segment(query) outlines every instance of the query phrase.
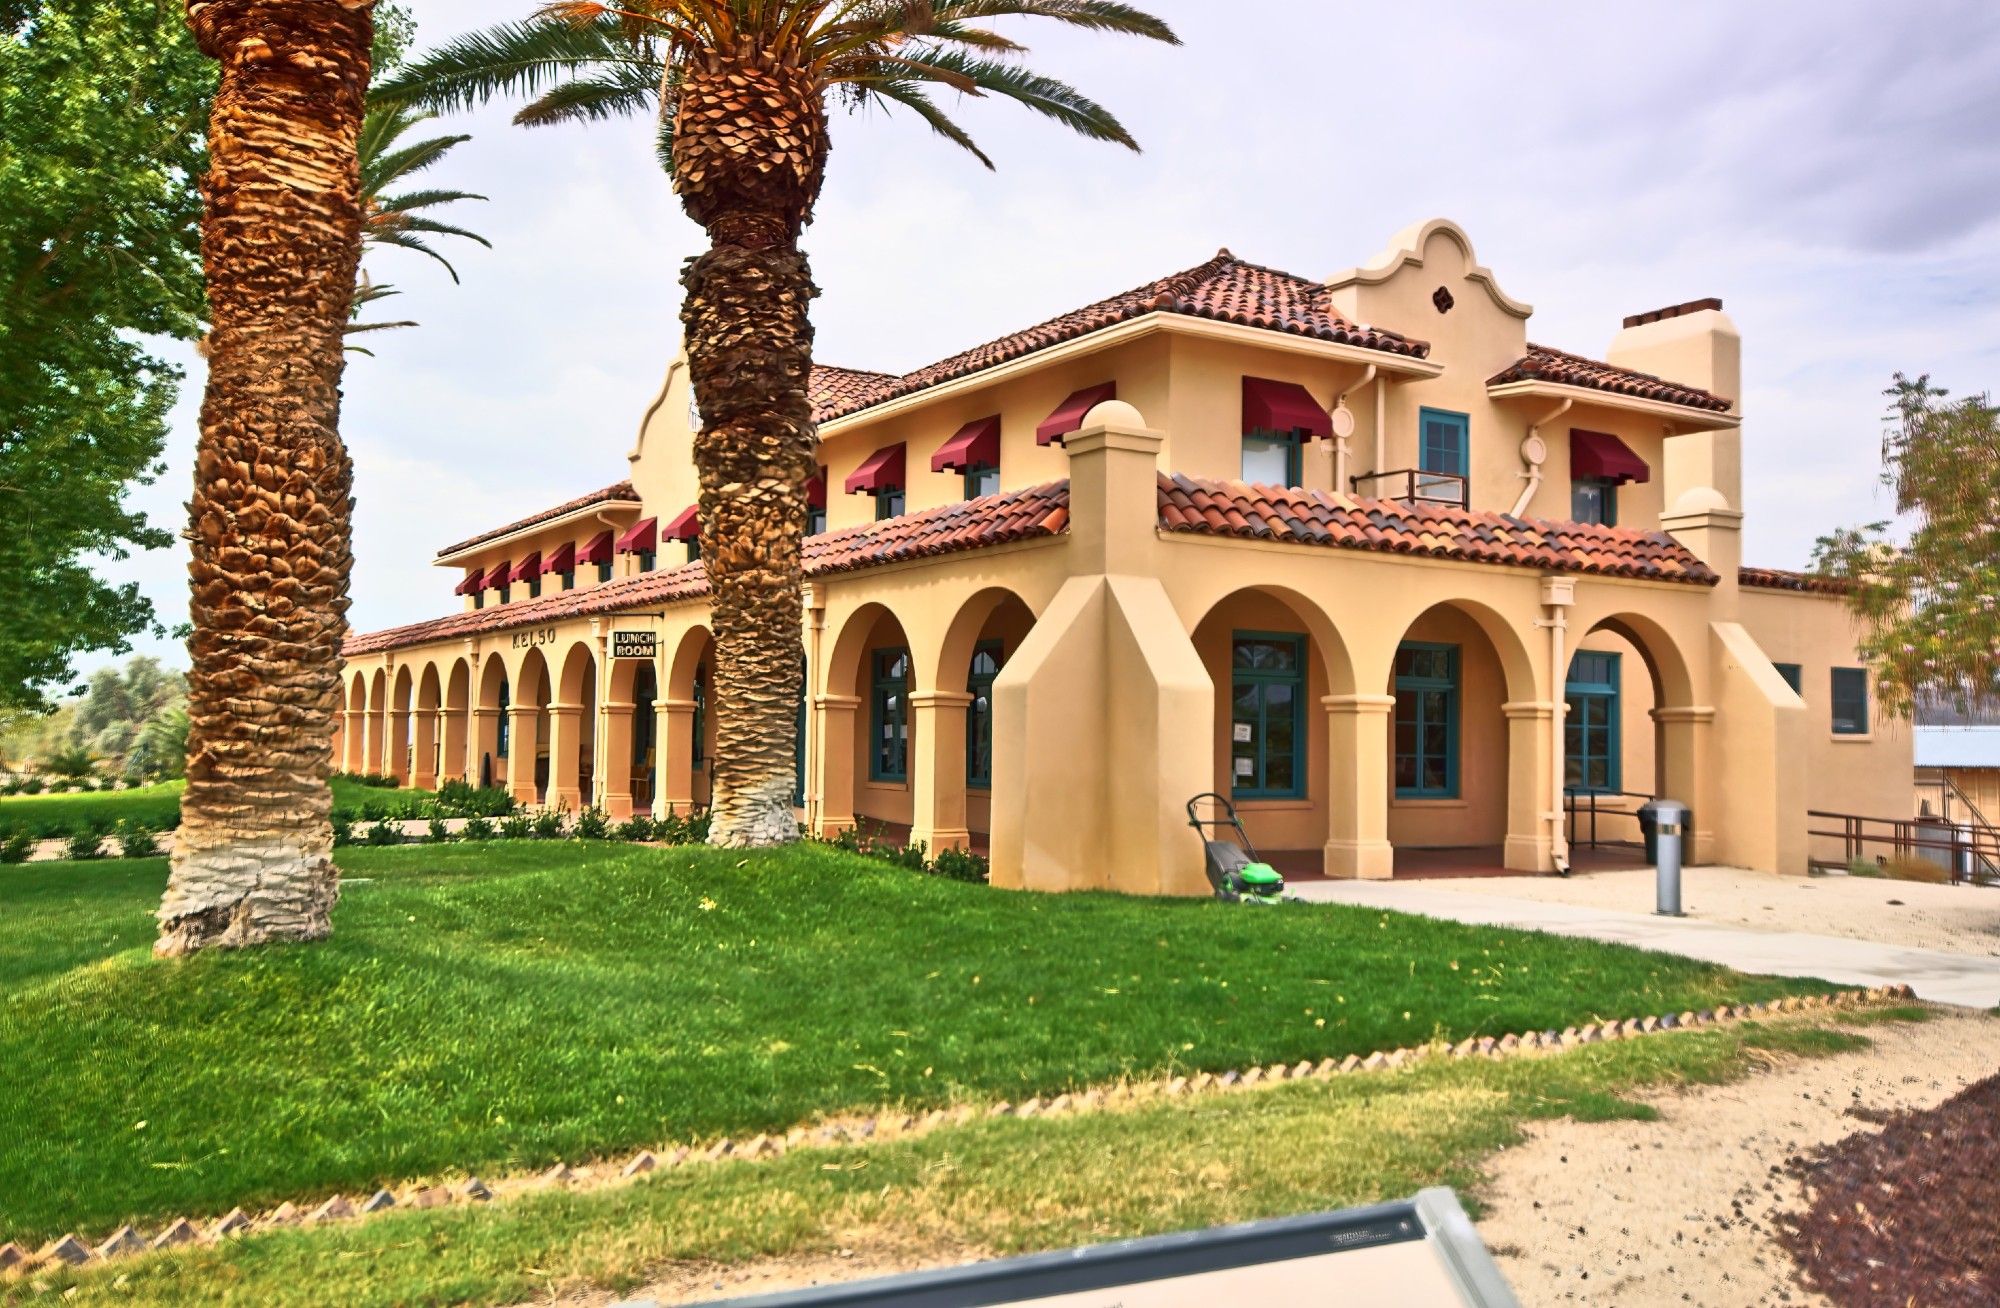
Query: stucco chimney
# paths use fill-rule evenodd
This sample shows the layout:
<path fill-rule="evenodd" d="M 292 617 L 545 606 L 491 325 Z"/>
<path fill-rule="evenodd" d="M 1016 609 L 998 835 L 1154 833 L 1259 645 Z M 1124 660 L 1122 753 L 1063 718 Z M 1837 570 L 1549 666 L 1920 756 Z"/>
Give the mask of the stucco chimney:
<path fill-rule="evenodd" d="M 1147 575 L 1151 567 L 1149 552 L 1156 540 L 1158 520 L 1157 462 L 1164 436 L 1146 427 L 1139 411 L 1128 403 L 1114 400 L 1099 404 L 1086 415 L 1082 429 L 1064 439 L 1070 471 L 1070 544 L 1074 573 Z"/>

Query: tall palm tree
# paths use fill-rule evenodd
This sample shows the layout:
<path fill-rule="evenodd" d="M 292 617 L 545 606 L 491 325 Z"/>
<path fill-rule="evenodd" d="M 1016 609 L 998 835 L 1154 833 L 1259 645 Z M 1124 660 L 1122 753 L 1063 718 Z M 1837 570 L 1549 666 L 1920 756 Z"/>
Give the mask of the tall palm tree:
<path fill-rule="evenodd" d="M 360 171 L 364 247 L 402 248 L 421 253 L 442 265 L 455 283 L 460 280 L 455 268 L 434 246 L 433 237 L 448 236 L 469 240 L 490 249 L 492 243 L 476 232 L 438 220 L 427 212 L 462 201 L 488 198 L 468 191 L 429 187 L 391 193 L 393 188 L 438 163 L 454 148 L 472 138 L 465 134 L 439 136 L 405 144 L 402 139 L 414 128 L 436 117 L 406 104 L 370 100 L 357 146 Z M 351 316 L 357 318 L 365 305 L 399 294 L 390 284 L 373 282 L 364 270 L 359 276 Z M 347 335 L 418 326 L 414 321 L 350 322 Z M 370 351 L 350 344 L 349 350 L 367 355 Z"/>
<path fill-rule="evenodd" d="M 463 36 L 408 66 L 381 91 L 448 111 L 507 95 L 533 97 L 515 118 L 525 126 L 656 114 L 658 153 L 688 214 L 707 231 L 710 247 L 685 265 L 682 319 L 702 427 L 695 441 L 703 544 L 718 651 L 712 841 L 729 846 L 780 843 L 797 837 L 791 806 L 802 598 L 800 559 L 816 433 L 807 389 L 813 336 L 807 310 L 817 291 L 798 240 L 820 194 L 828 152 L 828 99 L 837 94 L 851 107 L 900 106 L 991 167 L 991 163 L 931 94 L 935 89 L 1006 97 L 1092 138 L 1138 148 L 1113 115 L 1069 86 L 1021 67 L 1025 47 L 983 23 L 994 18 L 1039 17 L 1098 31 L 1177 41 L 1167 23 L 1116 0 L 629 0 L 621 7 L 584 0 L 558 0 L 527 20 Z"/>
<path fill-rule="evenodd" d="M 221 66 L 211 115 L 201 237 L 212 324 L 189 528 L 191 609 L 187 783 L 155 950 L 162 955 L 325 936 L 339 887 L 331 855 L 329 768 L 351 560 L 351 464 L 338 433 L 343 335 L 356 283 L 362 220 L 356 150 L 370 68 L 373 0 L 185 0 L 187 19 L 201 50 Z"/>

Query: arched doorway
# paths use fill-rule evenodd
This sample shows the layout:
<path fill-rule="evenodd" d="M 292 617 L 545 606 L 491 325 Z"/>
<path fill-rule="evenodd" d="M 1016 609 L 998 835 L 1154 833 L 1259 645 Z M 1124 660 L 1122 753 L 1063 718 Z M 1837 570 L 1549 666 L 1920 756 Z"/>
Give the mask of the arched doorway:
<path fill-rule="evenodd" d="M 993 804 L 993 742 L 996 729 L 994 681 L 1032 629 L 1036 615 L 1014 590 L 994 586 L 971 595 L 956 612 L 933 662 L 936 673 L 921 676 L 936 688 L 911 693 L 915 752 L 912 762 L 913 838 L 933 850 L 965 846 L 984 854 L 990 847 Z"/>
<path fill-rule="evenodd" d="M 594 753 L 596 745 L 597 664 L 588 641 L 573 643 L 564 656 L 556 694 L 545 713 L 548 726 L 548 763 L 547 802 L 558 809 L 580 810 L 594 793 Z"/>
<path fill-rule="evenodd" d="M 418 681 L 412 734 L 413 742 L 411 783 L 422 790 L 436 789 L 442 761 L 442 691 L 440 677 L 436 663 L 427 663 Z"/>
<path fill-rule="evenodd" d="M 916 730 L 911 700 L 918 691 L 908 638 L 896 616 L 878 602 L 861 606 L 841 627 L 828 661 L 826 691 L 816 702 L 819 731 L 822 805 L 820 821 L 821 834 L 836 834 L 864 821 L 897 839 L 910 830 L 914 813 L 911 778 Z"/>
<path fill-rule="evenodd" d="M 485 658 L 481 671 L 479 700 L 473 712 L 475 731 L 476 783 L 483 788 L 507 785 L 509 760 L 513 733 L 511 713 L 512 689 L 504 660 L 497 654 Z"/>
<path fill-rule="evenodd" d="M 714 715 L 710 711 L 714 673 L 715 642 L 707 626 L 695 625 L 682 634 L 669 659 L 658 763 L 662 802 L 665 808 L 684 813 L 705 808 L 712 799 L 712 764 L 714 741 Z"/>
<path fill-rule="evenodd" d="M 544 806 L 548 801 L 550 778 L 549 750 L 550 738 L 549 715 L 551 677 L 546 661 L 540 649 L 529 650 L 523 657 L 512 688 L 513 698 L 509 708 L 510 740 L 508 786 L 519 803 Z"/>
<path fill-rule="evenodd" d="M 467 779 L 467 759 L 470 730 L 470 670 L 466 660 L 462 658 L 453 661 L 446 684 L 443 717 L 440 774 L 440 782 Z"/>
<path fill-rule="evenodd" d="M 1709 714 L 1695 707 L 1689 664 L 1669 632 L 1650 616 L 1620 612 L 1597 620 L 1578 637 L 1565 676 L 1563 726 L 1565 829 L 1573 867 L 1644 866 L 1637 809 L 1649 799 L 1664 795 L 1691 805 L 1690 827 L 1698 832 L 1703 816 L 1691 812 L 1696 796 L 1697 727 L 1707 724 Z M 1702 836 L 1701 857 L 1706 857 L 1707 835 Z"/>

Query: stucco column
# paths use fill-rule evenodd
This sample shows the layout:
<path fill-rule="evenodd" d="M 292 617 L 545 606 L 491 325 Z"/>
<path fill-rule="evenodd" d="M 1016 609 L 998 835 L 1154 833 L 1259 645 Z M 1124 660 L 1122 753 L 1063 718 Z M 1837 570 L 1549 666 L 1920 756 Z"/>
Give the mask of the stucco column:
<path fill-rule="evenodd" d="M 549 748 L 550 766 L 548 788 L 548 805 L 553 808 L 575 811 L 583 807 L 580 780 L 580 757 L 582 705 L 578 704 L 551 704 L 548 709 L 550 733 Z"/>
<path fill-rule="evenodd" d="M 388 745 L 387 740 L 388 716 L 386 709 L 378 707 L 368 712 L 366 724 L 366 744 L 362 772 L 376 774 L 387 772 Z"/>
<path fill-rule="evenodd" d="M 1717 803 L 1704 792 L 1707 752 L 1715 747 L 1716 708 L 1705 706 L 1661 706 L 1651 711 L 1660 736 L 1659 771 L 1655 785 L 1659 795 L 1689 805 L 1689 831 L 1684 838 L 1683 863 L 1694 865 L 1713 863 L 1717 856 Z M 1782 757 L 1783 750 L 1771 750 L 1774 777 L 1781 768 L 1796 772 L 1796 765 Z M 1773 866 L 1762 870 L 1803 872 L 1803 858 L 1794 867 Z M 1767 860 L 1753 857 L 1740 860 L 1752 867 Z M 1746 739 L 1743 753 L 1750 754 L 1754 747 Z"/>
<path fill-rule="evenodd" d="M 1507 828 L 1503 850 L 1503 867 L 1516 871 L 1547 872 L 1554 870 L 1554 847 L 1549 812 L 1550 779 L 1554 766 L 1557 724 L 1556 705 L 1542 701 L 1505 702 L 1501 708 L 1508 725 Z"/>
<path fill-rule="evenodd" d="M 692 700 L 663 700 L 654 703 L 658 726 L 655 745 L 656 757 L 657 795 L 654 812 L 663 816 L 669 809 L 684 816 L 692 812 L 695 806 L 692 759 L 695 704 Z"/>
<path fill-rule="evenodd" d="M 388 734 L 388 753 L 383 771 L 394 777 L 399 785 L 409 785 L 411 778 L 410 743 L 411 714 L 409 710 L 397 709 L 391 711 Z"/>
<path fill-rule="evenodd" d="M 1327 714 L 1328 836 L 1323 855 L 1323 870 L 1327 877 L 1347 879 L 1387 879 L 1393 876 L 1393 846 L 1386 836 L 1389 799 L 1389 736 L 1395 703 L 1393 695 L 1326 695 L 1321 702 Z"/>
<path fill-rule="evenodd" d="M 366 712 L 349 709 L 343 712 L 342 752 L 338 755 L 341 769 L 351 773 L 365 771 L 366 745 Z"/>
<path fill-rule="evenodd" d="M 632 764 L 632 730 L 635 706 L 629 703 L 608 703 L 603 706 L 603 768 L 596 778 L 597 802 L 613 821 L 624 821 L 632 816 L 634 807 L 631 786 Z"/>
<path fill-rule="evenodd" d="M 539 744 L 538 722 L 540 709 L 533 705 L 515 705 L 508 709 L 509 731 L 509 751 L 507 759 L 506 784 L 510 793 L 517 802 L 526 805 L 538 804 L 540 800 L 535 774 Z"/>
<path fill-rule="evenodd" d="M 410 783 L 419 789 L 434 790 L 437 783 L 437 750 L 439 714 L 436 710 L 417 709 L 414 714 L 414 736 Z"/>
<path fill-rule="evenodd" d="M 856 713 L 862 701 L 856 696 L 825 694 L 814 697 L 815 730 L 812 734 L 819 746 L 822 792 L 817 836 L 831 838 L 855 827 L 854 733 Z"/>
<path fill-rule="evenodd" d="M 493 785 L 505 786 L 504 761 L 497 755 L 501 708 L 482 706 L 471 710 L 473 726 L 468 762 L 468 781 L 475 786 L 480 785 L 487 771 L 487 761 L 491 760 Z"/>
<path fill-rule="evenodd" d="M 446 709 L 439 712 L 439 731 L 442 742 L 441 761 L 438 781 L 466 780 L 468 729 L 468 711 Z"/>
<path fill-rule="evenodd" d="M 922 691 L 910 693 L 909 702 L 914 710 L 912 777 L 913 816 L 911 842 L 924 844 L 932 853 L 945 848 L 965 849 L 971 843 L 966 811 L 967 709 L 974 697 L 968 692 Z"/>

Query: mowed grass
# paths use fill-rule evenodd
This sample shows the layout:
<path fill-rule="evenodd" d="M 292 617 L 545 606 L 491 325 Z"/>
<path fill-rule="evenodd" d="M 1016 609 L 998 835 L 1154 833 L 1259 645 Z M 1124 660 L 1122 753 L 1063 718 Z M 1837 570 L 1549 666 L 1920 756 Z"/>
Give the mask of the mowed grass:
<path fill-rule="evenodd" d="M 1817 987 L 1618 947 L 1326 905 L 1257 912 L 1208 902 L 1017 894 L 937 880 L 815 845 L 757 854 L 575 843 L 512 843 L 342 850 L 346 881 L 330 941 L 160 963 L 148 952 L 165 863 L 31 865 L 0 872 L 0 1238 L 31 1239 L 318 1195 L 462 1169 L 536 1168 L 660 1141 L 781 1129 L 824 1113 L 890 1102 L 932 1107 L 965 1098 L 1016 1098 L 1174 1068 L 1211 1070 L 1714 1005 Z"/>
<path fill-rule="evenodd" d="M 1152 1104 L 1132 1111 L 1070 1118 L 986 1121 L 908 1141 L 848 1150 L 803 1150 L 769 1163 L 689 1167 L 594 1193 L 544 1192 L 492 1205 L 389 1214 L 360 1224 L 275 1232 L 79 1272 L 39 1272 L 22 1302 L 50 1302 L 68 1290 L 77 1304 L 257 1305 L 261 1308 L 367 1308 L 414 1304 L 514 1304 L 584 1290 L 708 1296 L 718 1268 L 770 1259 L 824 1259 L 835 1276 L 837 1248 L 904 1265 L 1019 1253 L 1405 1198 L 1428 1184 L 1458 1187 L 1475 1213 L 1483 1163 L 1535 1119 L 1648 1119 L 1655 1111 L 1626 1097 L 1635 1091 L 1730 1081 L 1752 1068 L 1751 1049 L 1812 1057 L 1865 1046 L 1863 1037 L 1825 1029 L 1745 1026 L 1607 1045 L 1536 1060 L 1424 1062 L 1409 1070 Z"/>
<path fill-rule="evenodd" d="M 107 828 L 120 822 L 137 823 L 157 831 L 177 826 L 183 781 L 171 781 L 123 790 L 33 795 L 0 796 L 0 832 L 19 829 L 35 833 L 65 834 L 86 829 L 94 821 Z M 434 795 L 430 791 L 368 787 L 340 778 L 332 783 L 335 808 L 358 813 L 365 806 L 378 805 L 392 813 L 409 813 Z"/>

